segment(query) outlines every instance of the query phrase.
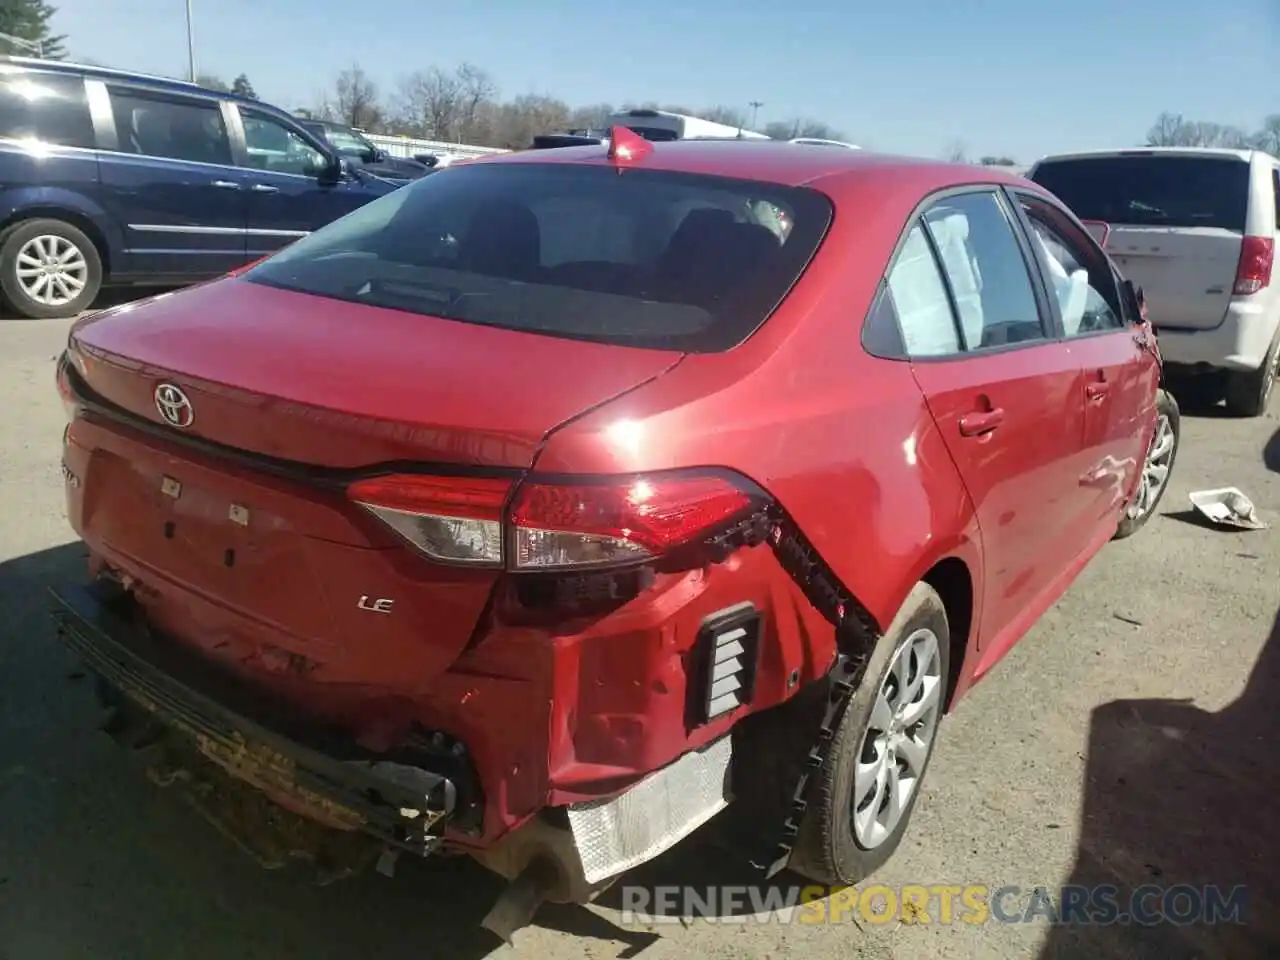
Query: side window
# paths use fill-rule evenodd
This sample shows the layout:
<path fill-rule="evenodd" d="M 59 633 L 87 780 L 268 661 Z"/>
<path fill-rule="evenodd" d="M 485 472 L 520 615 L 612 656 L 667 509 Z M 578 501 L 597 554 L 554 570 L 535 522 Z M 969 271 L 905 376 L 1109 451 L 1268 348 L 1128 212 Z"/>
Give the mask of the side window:
<path fill-rule="evenodd" d="M 1033 241 L 1037 247 L 1059 307 L 1065 336 L 1072 337 L 1122 329 L 1125 325 L 1112 272 L 1086 247 L 1071 239 L 1067 233 L 1051 224 L 1047 215 L 1033 204 L 1023 203 L 1033 229 Z"/>
<path fill-rule="evenodd" d="M 276 120 L 241 110 L 243 121 L 249 166 L 262 171 L 307 176 L 315 176 L 326 163 L 325 157 L 298 134 Z"/>
<path fill-rule="evenodd" d="M 962 342 L 966 351 L 1043 339 L 1045 334 L 1030 274 L 1005 208 L 993 192 L 957 195 L 937 202 L 924 217 L 938 251 L 959 312 Z"/>
<path fill-rule="evenodd" d="M 946 287 L 922 226 L 917 223 L 911 230 L 887 277 L 887 287 L 899 324 L 904 347 L 909 356 L 918 358 L 946 356 L 957 353 L 962 349 Z"/>
<path fill-rule="evenodd" d="M 192 162 L 227 165 L 232 162 L 229 140 L 218 105 L 213 102 L 140 92 L 121 88 L 109 88 L 120 152 Z"/>
<path fill-rule="evenodd" d="M 0 84 L 0 138 L 20 140 L 35 140 L 48 144 L 71 147 L 95 148 L 95 134 L 82 78 L 74 76 L 20 72 L 6 76 Z"/>

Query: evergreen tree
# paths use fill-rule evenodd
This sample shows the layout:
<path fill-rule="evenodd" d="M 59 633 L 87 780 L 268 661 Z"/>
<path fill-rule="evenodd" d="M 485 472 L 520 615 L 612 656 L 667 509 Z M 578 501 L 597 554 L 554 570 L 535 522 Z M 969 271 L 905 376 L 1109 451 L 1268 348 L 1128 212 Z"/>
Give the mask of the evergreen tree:
<path fill-rule="evenodd" d="M 238 95 L 254 99 L 258 99 L 257 95 L 246 74 L 242 73 L 234 79 L 232 86 L 232 92 Z"/>
<path fill-rule="evenodd" d="M 63 43 L 67 36 L 52 34 L 49 22 L 56 12 L 56 8 L 42 0 L 0 0 L 0 33 L 23 40 L 40 44 L 43 57 L 50 59 L 64 59 L 67 55 Z M 0 37 L 0 52 L 20 56 L 36 56 L 35 50 Z"/>

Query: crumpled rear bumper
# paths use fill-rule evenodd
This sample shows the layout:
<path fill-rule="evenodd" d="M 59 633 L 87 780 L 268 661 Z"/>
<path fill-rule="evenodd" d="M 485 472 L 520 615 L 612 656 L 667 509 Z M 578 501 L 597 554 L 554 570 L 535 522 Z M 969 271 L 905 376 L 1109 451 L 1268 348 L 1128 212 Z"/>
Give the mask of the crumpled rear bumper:
<path fill-rule="evenodd" d="M 91 587 L 71 586 L 52 589 L 52 616 L 58 635 L 106 685 L 232 776 L 252 785 L 282 805 L 333 827 L 361 831 L 389 845 L 424 855 L 436 848 L 458 802 L 454 781 L 442 773 L 370 755 L 349 742 L 310 729 L 304 732 L 296 717 L 291 719 L 226 678 L 207 670 L 100 598 Z"/>

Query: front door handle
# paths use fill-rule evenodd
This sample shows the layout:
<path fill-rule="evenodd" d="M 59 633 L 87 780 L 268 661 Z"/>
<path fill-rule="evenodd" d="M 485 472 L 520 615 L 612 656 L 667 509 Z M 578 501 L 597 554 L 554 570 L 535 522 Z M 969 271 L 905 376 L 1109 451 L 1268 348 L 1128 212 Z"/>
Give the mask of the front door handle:
<path fill-rule="evenodd" d="M 959 421 L 959 429 L 962 436 L 969 437 L 979 436 L 989 433 L 994 430 L 1004 421 L 1004 409 L 995 408 L 990 410 L 970 413 L 961 417 Z"/>
<path fill-rule="evenodd" d="M 270 185 L 262 184 L 254 184 L 251 188 L 252 191 L 266 194 L 273 194 L 279 192 L 279 188 Z"/>
<path fill-rule="evenodd" d="M 240 189 L 240 184 L 233 181 L 219 180 L 215 180 L 212 184 L 214 187 L 222 189 Z"/>
<path fill-rule="evenodd" d="M 1086 386 L 1086 396 L 1091 401 L 1099 401 L 1105 398 L 1109 393 L 1109 385 L 1104 383 L 1091 383 Z"/>

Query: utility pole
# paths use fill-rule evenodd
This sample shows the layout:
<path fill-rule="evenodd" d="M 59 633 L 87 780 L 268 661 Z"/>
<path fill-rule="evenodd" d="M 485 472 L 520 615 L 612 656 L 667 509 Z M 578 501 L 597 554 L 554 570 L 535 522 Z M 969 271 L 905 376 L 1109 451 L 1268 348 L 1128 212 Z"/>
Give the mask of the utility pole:
<path fill-rule="evenodd" d="M 751 121 L 750 125 L 752 130 L 756 131 L 757 110 L 765 104 L 759 101 L 750 101 L 749 105 L 751 109 Z"/>
<path fill-rule="evenodd" d="M 192 8 L 193 0 L 186 0 L 186 24 L 189 66 L 189 80 L 193 83 L 197 82 L 197 70 L 195 54 L 193 23 L 193 13 Z"/>

